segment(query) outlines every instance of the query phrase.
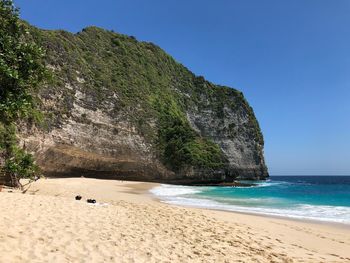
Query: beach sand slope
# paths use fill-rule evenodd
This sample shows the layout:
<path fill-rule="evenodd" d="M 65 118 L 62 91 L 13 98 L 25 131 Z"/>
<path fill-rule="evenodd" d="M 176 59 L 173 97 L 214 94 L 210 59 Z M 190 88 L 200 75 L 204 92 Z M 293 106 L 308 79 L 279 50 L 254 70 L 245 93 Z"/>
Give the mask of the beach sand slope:
<path fill-rule="evenodd" d="M 240 214 L 172 206 L 153 200 L 146 190 L 157 184 L 112 181 L 80 178 L 71 179 L 42 179 L 30 185 L 25 194 L 15 191 L 3 190 L 0 194 L 0 249 L 0 262 L 345 262 L 350 261 L 350 232 L 349 228 Z M 85 203 L 87 198 L 96 198 L 98 203 L 94 205 Z M 73 198 L 79 193 L 84 198 L 79 202 Z"/>

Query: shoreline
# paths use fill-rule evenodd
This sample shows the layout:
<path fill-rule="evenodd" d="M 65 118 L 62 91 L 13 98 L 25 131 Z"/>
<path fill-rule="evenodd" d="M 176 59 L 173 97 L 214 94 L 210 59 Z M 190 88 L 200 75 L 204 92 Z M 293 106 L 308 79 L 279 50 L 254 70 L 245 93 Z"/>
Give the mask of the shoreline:
<path fill-rule="evenodd" d="M 299 222 L 303 222 L 307 223 L 323 225 L 335 226 L 341 228 L 350 229 L 350 223 L 337 222 L 333 221 L 321 220 L 306 218 L 301 218 L 285 215 L 277 215 L 265 213 L 261 213 L 252 211 L 238 211 L 225 209 L 215 208 L 211 208 L 198 205 L 176 204 L 169 203 L 165 200 L 153 194 L 159 202 L 169 205 L 181 207 L 185 207 L 189 208 L 200 209 L 211 211 L 226 212 L 228 213 L 248 215 L 261 217 L 272 218 L 283 220 Z M 158 184 L 161 185 L 163 184 Z M 149 189 L 150 190 L 153 188 Z"/>
<path fill-rule="evenodd" d="M 0 255 L 0 262 L 86 262 L 85 258 L 95 262 L 170 262 L 293 262 L 341 262 L 350 261 L 350 229 L 327 224 L 318 224 L 307 222 L 227 211 L 212 210 L 167 204 L 154 197 L 148 190 L 160 184 L 136 182 L 103 180 L 82 178 L 70 178 L 66 179 L 42 179 L 31 184 L 25 195 L 16 190 L 11 193 L 4 191 L 0 193 L 1 222 L 0 227 L 0 243 L 4 251 Z M 97 199 L 97 205 L 86 204 L 88 198 Z M 76 201 L 74 197 L 79 194 L 83 196 L 82 201 Z"/>
<path fill-rule="evenodd" d="M 170 204 L 150 192 L 154 187 L 158 187 L 163 184 L 161 183 L 148 182 L 136 181 L 112 180 L 105 180 L 107 181 L 115 181 L 121 183 L 126 189 L 121 190 L 121 192 L 134 195 L 139 195 L 145 197 L 144 201 L 150 202 L 154 202 L 180 208 L 185 208 L 208 211 L 214 211 L 220 213 L 236 214 L 269 219 L 273 219 L 282 220 L 288 222 L 295 222 L 308 224 L 334 227 L 342 229 L 350 230 L 350 224 L 334 222 L 318 220 L 293 218 L 291 217 L 265 214 L 261 213 L 233 211 L 221 209 L 214 209 L 189 205 Z M 46 178 L 49 179 L 53 179 L 53 180 L 62 178 Z M 93 179 L 91 178 L 85 178 L 88 179 Z M 100 180 L 99 178 L 95 180 Z M 85 179 L 84 177 L 81 178 Z"/>
<path fill-rule="evenodd" d="M 350 224 L 334 222 L 318 220 L 308 219 L 302 219 L 294 218 L 286 216 L 270 215 L 268 214 L 248 212 L 235 211 L 219 209 L 215 209 L 199 207 L 188 205 L 179 205 L 171 204 L 164 202 L 160 199 L 156 200 L 167 205 L 181 207 L 194 209 L 210 211 L 222 212 L 225 213 L 238 214 L 257 217 L 260 217 L 268 219 L 274 219 L 287 221 L 292 222 L 298 222 L 302 223 L 318 225 L 322 225 L 336 227 L 342 229 L 346 229 L 350 230 Z"/>
<path fill-rule="evenodd" d="M 294 222 L 298 222 L 317 225 L 321 225 L 337 227 L 337 228 L 350 230 L 350 224 L 344 223 L 335 222 L 318 220 L 308 219 L 296 218 L 285 216 L 272 215 L 260 213 L 248 212 L 235 211 L 220 209 L 214 209 L 208 208 L 189 205 L 184 205 L 172 204 L 168 203 L 155 195 L 149 192 L 152 189 L 161 185 L 160 183 L 151 183 L 148 188 L 143 191 L 138 193 L 143 194 L 151 195 L 152 199 L 157 202 L 168 205 L 177 207 L 181 207 L 201 210 L 212 211 L 222 212 L 226 213 L 239 214 L 243 215 L 252 216 L 282 220 Z M 134 184 L 129 187 L 134 187 Z M 140 183 L 149 184 L 144 182 Z"/>

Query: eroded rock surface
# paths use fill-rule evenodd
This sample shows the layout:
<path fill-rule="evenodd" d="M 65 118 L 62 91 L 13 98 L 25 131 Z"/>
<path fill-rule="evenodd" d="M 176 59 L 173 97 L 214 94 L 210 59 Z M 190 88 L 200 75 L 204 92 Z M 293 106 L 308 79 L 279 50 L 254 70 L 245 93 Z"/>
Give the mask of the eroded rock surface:
<path fill-rule="evenodd" d="M 19 125 L 22 143 L 27 149 L 35 154 L 38 162 L 44 173 L 51 176 L 87 176 L 101 178 L 153 181 L 173 183 L 210 183 L 231 182 L 237 178 L 250 179 L 262 179 L 268 176 L 263 154 L 263 138 L 253 111 L 239 91 L 226 87 L 218 86 L 196 76 L 152 43 L 138 42 L 134 38 L 92 27 L 76 34 L 60 31 L 46 31 L 33 28 L 32 33 L 36 40 L 47 49 L 47 62 L 54 75 L 54 81 L 41 89 L 38 95 L 42 103 L 41 108 L 45 115 L 44 125 L 35 125 L 28 123 Z M 189 125 L 194 133 L 187 143 L 187 138 L 182 139 L 184 155 L 189 156 L 189 161 L 181 160 L 181 164 L 173 164 L 165 154 L 165 147 L 173 146 L 167 141 L 173 138 L 159 139 L 162 129 L 171 129 L 171 125 L 179 121 L 182 127 Z M 164 124 L 164 119 L 174 115 L 175 121 Z"/>

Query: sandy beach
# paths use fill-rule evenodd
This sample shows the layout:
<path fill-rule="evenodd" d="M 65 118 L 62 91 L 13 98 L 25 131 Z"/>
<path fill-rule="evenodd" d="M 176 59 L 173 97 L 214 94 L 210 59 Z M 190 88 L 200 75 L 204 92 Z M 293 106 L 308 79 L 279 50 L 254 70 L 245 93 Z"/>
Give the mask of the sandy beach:
<path fill-rule="evenodd" d="M 327 224 L 312 223 L 227 212 L 173 206 L 162 203 L 154 199 L 147 190 L 158 185 L 149 183 L 112 181 L 81 178 L 70 178 L 68 179 L 43 179 L 26 186 L 26 194 L 4 188 L 0 194 L 1 223 L 0 228 L 0 262 L 350 262 L 350 227 Z M 94 205 L 86 203 L 87 198 L 95 198 L 98 203 Z M 76 201 L 74 197 L 78 194 L 82 196 L 82 201 Z"/>

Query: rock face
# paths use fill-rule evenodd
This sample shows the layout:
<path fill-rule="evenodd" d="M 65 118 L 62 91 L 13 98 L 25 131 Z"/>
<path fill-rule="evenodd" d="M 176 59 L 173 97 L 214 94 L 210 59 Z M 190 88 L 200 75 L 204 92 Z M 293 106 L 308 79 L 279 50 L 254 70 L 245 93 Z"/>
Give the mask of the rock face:
<path fill-rule="evenodd" d="M 51 176 L 79 176 L 131 180 L 138 180 L 188 184 L 228 182 L 238 178 L 249 179 L 263 179 L 268 176 L 263 154 L 263 138 L 257 121 L 252 110 L 240 92 L 234 89 L 215 85 L 207 81 L 202 77 L 197 77 L 154 44 L 137 41 L 133 38 L 90 26 L 77 34 L 60 31 L 47 31 L 31 28 L 32 36 L 47 49 L 47 63 L 53 74 L 53 81 L 41 89 L 38 95 L 45 118 L 43 124 L 22 123 L 19 127 L 22 145 L 35 154 L 38 163 L 44 174 Z"/>
<path fill-rule="evenodd" d="M 267 169 L 264 161 L 263 150 L 263 137 L 257 128 L 258 124 L 252 110 L 245 101 L 240 98 L 238 99 L 230 94 L 226 94 L 227 98 L 233 105 L 223 104 L 221 115 L 219 118 L 217 112 L 213 111 L 207 97 L 203 96 L 202 102 L 204 105 L 200 111 L 197 106 L 187 112 L 187 115 L 192 127 L 203 136 L 211 138 L 214 142 L 220 146 L 228 161 L 228 168 L 226 171 L 226 177 L 240 178 L 245 179 L 262 179 L 268 176 Z"/>

